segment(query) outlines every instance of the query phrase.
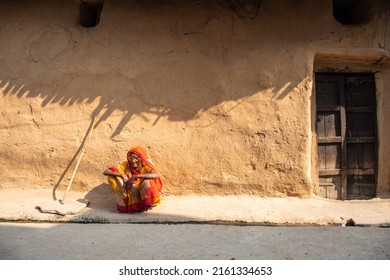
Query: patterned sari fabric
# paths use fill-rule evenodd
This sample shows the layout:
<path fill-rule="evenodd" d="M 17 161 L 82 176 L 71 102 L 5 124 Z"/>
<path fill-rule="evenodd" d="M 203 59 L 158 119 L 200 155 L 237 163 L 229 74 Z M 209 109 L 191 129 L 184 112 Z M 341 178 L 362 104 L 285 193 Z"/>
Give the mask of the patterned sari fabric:
<path fill-rule="evenodd" d="M 160 178 L 154 179 L 145 179 L 137 178 L 133 185 L 133 188 L 126 192 L 123 187 L 123 181 L 121 177 L 108 176 L 108 182 L 115 192 L 117 206 L 117 210 L 121 212 L 125 212 L 129 213 L 146 211 L 151 207 L 157 206 L 161 201 L 162 182 Z M 131 175 L 151 173 L 152 170 L 156 170 L 152 162 L 148 157 L 145 148 L 136 145 L 135 147 L 128 151 L 128 155 L 131 153 L 136 154 L 145 164 L 139 172 L 135 170 L 130 170 L 130 166 L 127 161 L 123 162 L 118 166 L 113 166 L 109 168 L 112 170 L 124 174 L 129 174 L 131 171 Z"/>

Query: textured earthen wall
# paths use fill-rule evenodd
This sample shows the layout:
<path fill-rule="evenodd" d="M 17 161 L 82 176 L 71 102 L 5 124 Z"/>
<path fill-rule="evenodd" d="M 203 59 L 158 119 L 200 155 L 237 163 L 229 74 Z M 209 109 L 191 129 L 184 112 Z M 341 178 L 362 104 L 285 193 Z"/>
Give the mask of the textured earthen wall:
<path fill-rule="evenodd" d="M 90 190 L 105 183 L 102 171 L 109 165 L 119 163 L 132 145 L 145 145 L 164 178 L 166 194 L 252 194 L 278 196 L 291 195 L 304 196 L 316 191 L 315 150 L 312 120 L 313 67 L 315 54 L 331 49 L 388 49 L 388 20 L 384 11 L 385 1 L 377 1 L 373 19 L 367 24 L 352 27 L 340 25 L 332 16 L 332 1 L 259 1 L 259 7 L 250 1 L 245 5 L 238 5 L 239 1 L 105 1 L 99 24 L 91 29 L 79 25 L 79 1 L 8 1 L 0 1 L 0 123 L 1 187 L 21 188 L 65 188 L 74 167 L 71 163 L 82 142 L 93 115 L 97 115 L 97 122 L 71 189 Z M 389 75 L 384 66 L 378 66 L 382 72 L 383 90 L 380 99 L 382 116 L 378 118 L 381 126 L 380 186 L 384 193 L 389 193 L 389 130 L 382 124 L 388 119 Z"/>

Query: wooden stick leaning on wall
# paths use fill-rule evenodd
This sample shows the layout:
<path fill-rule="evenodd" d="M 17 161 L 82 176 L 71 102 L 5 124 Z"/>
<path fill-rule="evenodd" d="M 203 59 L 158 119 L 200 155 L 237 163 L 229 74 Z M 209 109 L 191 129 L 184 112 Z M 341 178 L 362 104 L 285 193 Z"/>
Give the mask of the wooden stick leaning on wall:
<path fill-rule="evenodd" d="M 65 199 L 69 191 L 76 173 L 79 165 L 83 156 L 84 152 L 86 148 L 86 145 L 90 137 L 91 137 L 94 126 L 96 116 L 95 118 L 95 115 L 92 119 L 92 123 L 91 124 L 89 133 L 83 144 L 82 150 L 80 154 L 79 158 L 77 162 L 74 170 L 65 192 L 62 200 L 59 201 L 62 203 L 66 202 L 65 201 Z"/>

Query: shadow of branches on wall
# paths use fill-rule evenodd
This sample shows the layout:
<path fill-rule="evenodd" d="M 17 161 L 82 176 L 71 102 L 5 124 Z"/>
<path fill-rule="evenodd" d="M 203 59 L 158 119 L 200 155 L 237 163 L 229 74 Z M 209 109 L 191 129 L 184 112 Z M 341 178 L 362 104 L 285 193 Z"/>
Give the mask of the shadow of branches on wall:
<path fill-rule="evenodd" d="M 294 73 L 282 72 L 274 65 L 265 65 L 272 61 L 257 48 L 263 47 L 257 28 L 262 1 L 242 1 L 230 0 L 225 2 L 196 1 L 192 3 L 149 1 L 120 1 L 106 4 L 98 27 L 87 29 L 76 24 L 78 4 L 48 1 L 48 11 L 60 10 L 73 17 L 59 17 L 54 13 L 48 13 L 44 19 L 39 17 L 42 7 L 34 5 L 34 1 L 23 1 L 23 4 L 1 5 L 4 20 L 22 10 L 25 22 L 9 24 L 3 35 L 0 56 L 3 66 L 0 70 L 0 87 L 3 97 L 12 95 L 22 99 L 37 99 L 44 110 L 50 110 L 49 105 L 54 104 L 63 106 L 88 105 L 91 115 L 98 116 L 96 127 L 117 112 L 121 112 L 121 120 L 113 130 L 111 138 L 117 137 L 133 117 L 140 117 L 154 126 L 163 118 L 173 121 L 188 121 L 198 118 L 199 114 L 230 100 L 229 106 L 220 110 L 227 112 L 236 108 L 248 97 L 265 90 L 275 92 L 269 102 L 285 98 L 303 79 L 296 78 Z M 241 31 L 247 27 L 247 34 L 235 31 L 236 27 Z"/>

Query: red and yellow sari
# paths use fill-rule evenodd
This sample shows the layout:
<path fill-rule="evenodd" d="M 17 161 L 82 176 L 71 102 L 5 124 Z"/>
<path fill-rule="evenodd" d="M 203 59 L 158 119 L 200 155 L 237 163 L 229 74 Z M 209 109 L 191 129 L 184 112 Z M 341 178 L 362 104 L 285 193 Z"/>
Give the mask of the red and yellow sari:
<path fill-rule="evenodd" d="M 162 182 L 160 178 L 152 179 L 145 179 L 137 178 L 133 185 L 134 187 L 126 192 L 123 188 L 123 181 L 121 177 L 108 176 L 108 182 L 115 192 L 117 206 L 117 210 L 121 212 L 125 212 L 129 213 L 146 211 L 151 207 L 157 206 L 161 201 Z M 128 161 L 124 161 L 118 166 L 113 166 L 109 168 L 112 170 L 123 174 L 127 174 L 131 173 L 133 175 L 151 173 L 153 169 L 156 172 L 154 165 L 148 157 L 145 149 L 140 146 L 136 146 L 128 151 L 128 154 L 133 153 L 135 154 L 143 161 L 144 165 L 140 171 L 131 170 Z"/>

